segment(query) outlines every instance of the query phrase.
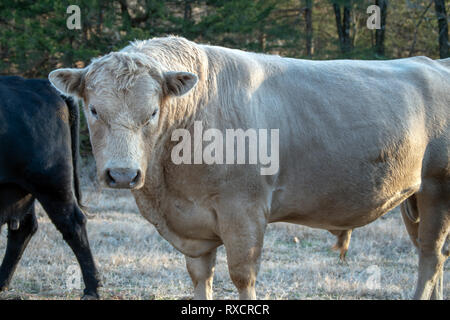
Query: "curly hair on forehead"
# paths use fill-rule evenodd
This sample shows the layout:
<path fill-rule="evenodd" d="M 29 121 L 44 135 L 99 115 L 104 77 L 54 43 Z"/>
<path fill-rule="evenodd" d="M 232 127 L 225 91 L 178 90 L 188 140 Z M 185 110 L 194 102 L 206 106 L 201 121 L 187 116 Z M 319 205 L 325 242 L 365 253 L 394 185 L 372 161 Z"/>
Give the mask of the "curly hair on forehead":
<path fill-rule="evenodd" d="M 150 74 L 157 82 L 162 82 L 162 73 L 160 70 L 160 64 L 154 59 L 142 53 L 128 52 L 112 52 L 104 56 L 92 60 L 85 75 L 85 79 L 89 88 L 101 87 L 105 80 L 113 81 L 118 90 L 128 90 L 135 83 L 137 78 L 143 74 Z"/>

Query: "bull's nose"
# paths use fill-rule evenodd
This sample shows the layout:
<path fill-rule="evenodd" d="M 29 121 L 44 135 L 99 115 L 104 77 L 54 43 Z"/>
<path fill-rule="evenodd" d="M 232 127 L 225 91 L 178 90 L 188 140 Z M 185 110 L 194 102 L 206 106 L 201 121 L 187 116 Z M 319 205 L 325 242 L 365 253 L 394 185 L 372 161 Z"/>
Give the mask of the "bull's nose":
<path fill-rule="evenodd" d="M 112 168 L 106 170 L 106 181 L 109 187 L 114 188 L 120 188 L 131 189 L 140 184 L 142 177 L 141 171 L 139 169 L 121 168 Z"/>

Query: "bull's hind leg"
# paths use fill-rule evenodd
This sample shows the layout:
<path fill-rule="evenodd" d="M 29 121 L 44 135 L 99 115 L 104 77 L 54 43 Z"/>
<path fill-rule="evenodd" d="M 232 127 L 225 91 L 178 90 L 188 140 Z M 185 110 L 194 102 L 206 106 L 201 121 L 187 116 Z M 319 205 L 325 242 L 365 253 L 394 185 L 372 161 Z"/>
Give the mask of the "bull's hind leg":
<path fill-rule="evenodd" d="M 9 285 L 10 281 L 26 247 L 35 232 L 37 231 L 38 225 L 35 214 L 34 207 L 34 200 L 32 200 L 26 209 L 27 211 L 22 220 L 17 227 L 9 225 L 8 232 L 8 236 L 6 252 L 0 269 L 0 291 L 6 290 Z M 23 216 L 21 213 L 19 216 Z"/>
<path fill-rule="evenodd" d="M 352 228 L 347 230 L 330 230 L 328 231 L 337 237 L 336 243 L 332 248 L 332 250 L 339 250 L 340 252 L 340 260 L 344 262 L 346 261 L 346 256 L 349 246 L 352 232 Z"/>
<path fill-rule="evenodd" d="M 192 258 L 185 256 L 186 260 L 186 264 L 188 272 L 192 280 L 194 287 L 194 300 L 212 300 L 212 287 L 214 271 L 216 260 L 216 249 L 215 249 L 209 253 L 197 258 Z"/>
<path fill-rule="evenodd" d="M 437 277 L 436 283 L 432 292 L 430 299 L 433 300 L 442 300 L 444 299 L 443 294 L 443 274 L 445 273 L 441 269 Z"/>
<path fill-rule="evenodd" d="M 444 270 L 442 269 L 439 274 L 431 296 L 432 301 L 433 300 L 443 300 L 444 298 L 443 294 L 444 282 Z M 444 255 L 444 256 L 449 257 L 450 253 L 448 247 L 446 247 L 444 242 L 444 246 L 442 250 Z M 449 239 L 448 235 L 447 237 L 447 241 Z"/>
<path fill-rule="evenodd" d="M 407 231 L 413 243 L 418 250 L 419 248 L 419 226 L 420 222 L 417 204 L 416 196 L 414 195 L 407 199 L 401 206 L 401 211 L 404 223 Z M 443 269 L 438 274 L 437 279 L 435 284 L 431 295 L 431 299 L 435 300 L 439 300 L 443 299 Z M 444 252 L 444 256 L 447 255 L 448 257 L 448 252 Z"/>
<path fill-rule="evenodd" d="M 429 299 L 431 298 L 442 299 L 442 280 L 444 263 L 450 254 L 443 248 L 450 229 L 450 200 L 448 196 L 450 193 L 450 185 L 448 181 L 443 183 L 426 181 L 423 186 L 421 192 L 417 194 L 417 206 L 420 220 L 418 230 L 419 274 L 417 286 L 414 299 Z"/>
<path fill-rule="evenodd" d="M 100 285 L 100 280 L 90 248 L 86 230 L 86 218 L 77 205 L 73 200 L 69 201 L 58 201 L 53 198 L 41 197 L 39 199 L 51 220 L 63 236 L 64 240 L 69 244 L 77 259 L 81 269 L 84 281 L 86 287 L 84 291 L 83 299 L 99 298 L 97 290 Z"/>

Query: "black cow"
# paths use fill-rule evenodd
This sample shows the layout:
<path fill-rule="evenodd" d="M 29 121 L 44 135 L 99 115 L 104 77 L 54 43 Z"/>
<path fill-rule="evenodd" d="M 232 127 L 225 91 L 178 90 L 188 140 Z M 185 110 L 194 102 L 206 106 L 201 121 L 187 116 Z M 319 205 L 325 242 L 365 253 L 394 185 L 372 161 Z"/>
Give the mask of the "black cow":
<path fill-rule="evenodd" d="M 79 111 L 75 103 L 68 98 L 60 96 L 47 80 L 30 80 L 9 76 L 0 78 L 0 227 L 8 222 L 8 236 L 6 252 L 0 270 L 0 291 L 6 289 L 25 248 L 38 227 L 34 209 L 35 199 L 39 200 L 46 212 L 75 254 L 81 268 L 85 284 L 84 298 L 98 298 L 99 276 L 91 253 L 86 230 L 86 219 L 79 206 L 80 192 L 78 176 L 78 147 Z"/>

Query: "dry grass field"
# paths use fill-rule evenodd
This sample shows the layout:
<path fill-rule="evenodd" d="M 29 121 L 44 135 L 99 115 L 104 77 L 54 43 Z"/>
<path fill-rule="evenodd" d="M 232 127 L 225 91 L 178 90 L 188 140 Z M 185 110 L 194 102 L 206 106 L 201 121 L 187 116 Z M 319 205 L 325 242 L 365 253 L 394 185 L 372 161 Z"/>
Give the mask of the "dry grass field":
<path fill-rule="evenodd" d="M 395 209 L 382 218 L 367 226 L 354 231 L 347 258 L 347 264 L 339 262 L 338 253 L 330 250 L 336 239 L 326 231 L 283 223 L 273 224 L 268 227 L 257 285 L 257 296 L 261 299 L 407 299 L 412 295 L 417 277 L 417 256 L 403 225 L 399 210 Z M 100 291 L 103 299 L 191 299 L 193 292 L 191 282 L 185 267 L 184 257 L 159 235 L 154 227 L 140 216 L 131 194 L 126 191 L 100 190 L 91 183 L 94 172 L 92 165 L 85 169 L 83 179 L 84 203 L 90 207 L 91 218 L 88 223 L 89 240 L 103 279 L 104 286 Z M 0 299 L 80 299 L 81 289 L 67 289 L 66 280 L 71 277 L 70 266 L 77 265 L 74 256 L 40 206 L 38 204 L 39 230 L 30 243 L 15 274 L 9 291 L 0 293 Z M 220 247 L 218 254 L 214 283 L 214 298 L 219 299 L 237 299 L 237 293 L 229 277 L 224 248 Z M 450 265 L 447 260 L 445 278 L 444 297 L 450 300 Z M 0 259 L 5 251 L 7 229 L 3 228 L 0 238 Z M 379 281 L 375 280 L 378 273 Z"/>

